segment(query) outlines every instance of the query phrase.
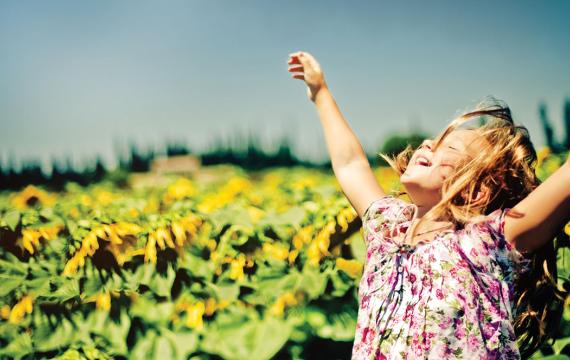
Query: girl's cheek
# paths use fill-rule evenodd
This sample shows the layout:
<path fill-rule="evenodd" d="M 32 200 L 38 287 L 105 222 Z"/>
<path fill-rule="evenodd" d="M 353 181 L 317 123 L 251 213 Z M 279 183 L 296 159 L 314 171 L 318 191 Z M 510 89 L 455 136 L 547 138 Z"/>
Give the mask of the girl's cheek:
<path fill-rule="evenodd" d="M 448 177 L 452 175 L 453 171 L 453 168 L 449 166 L 445 166 L 445 165 L 439 167 L 439 173 L 442 180 L 444 180 Z"/>

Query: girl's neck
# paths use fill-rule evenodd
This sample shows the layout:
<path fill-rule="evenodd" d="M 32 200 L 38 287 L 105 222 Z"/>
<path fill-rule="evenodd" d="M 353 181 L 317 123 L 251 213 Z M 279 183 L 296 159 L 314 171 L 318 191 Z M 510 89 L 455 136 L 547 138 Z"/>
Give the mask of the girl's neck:
<path fill-rule="evenodd" d="M 416 214 L 415 218 L 418 220 L 421 220 L 426 213 L 431 209 L 431 206 L 417 205 L 416 206 Z"/>
<path fill-rule="evenodd" d="M 455 227 L 451 221 L 439 220 L 424 219 L 425 214 L 432 208 L 432 206 L 418 205 L 414 204 L 415 209 L 415 213 L 412 221 L 411 228 L 413 234 L 413 239 L 409 239 L 413 243 L 419 241 L 433 238 L 434 235 L 441 231 L 446 230 L 452 229 Z"/>

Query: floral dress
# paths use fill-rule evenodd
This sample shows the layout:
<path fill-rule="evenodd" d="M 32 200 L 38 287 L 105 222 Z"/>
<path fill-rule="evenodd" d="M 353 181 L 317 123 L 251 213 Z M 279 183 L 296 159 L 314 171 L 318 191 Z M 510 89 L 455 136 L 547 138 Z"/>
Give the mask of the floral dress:
<path fill-rule="evenodd" d="M 513 327 L 514 313 L 514 284 L 518 275 L 530 269 L 530 261 L 505 240 L 503 233 L 506 209 L 499 209 L 488 215 L 474 218 L 463 229 L 442 231 L 431 241 L 409 245 L 403 243 L 405 233 L 416 216 L 417 206 L 392 196 L 385 196 L 373 202 L 363 215 L 363 234 L 367 248 L 366 260 L 358 291 L 359 306 L 354 344 L 352 350 L 352 359 L 521 359 Z"/>

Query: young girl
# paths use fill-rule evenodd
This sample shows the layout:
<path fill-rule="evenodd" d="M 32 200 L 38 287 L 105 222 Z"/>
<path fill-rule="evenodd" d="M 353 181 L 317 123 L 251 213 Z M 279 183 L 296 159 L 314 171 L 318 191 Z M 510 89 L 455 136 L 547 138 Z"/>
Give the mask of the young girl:
<path fill-rule="evenodd" d="M 295 52 L 287 60 L 293 78 L 305 80 L 308 98 L 315 103 L 323 127 L 334 173 L 343 192 L 362 220 L 367 252 L 366 261 L 358 292 L 360 302 L 352 359 L 386 359 L 415 358 L 516 359 L 531 356 L 558 326 L 566 293 L 556 286 L 556 259 L 552 240 L 568 220 L 570 212 L 570 165 L 569 161 L 540 185 L 534 171 L 536 155 L 525 127 L 514 125 L 509 108 L 491 97 L 484 100 L 473 111 L 458 117 L 435 139 L 426 141 L 414 151 L 410 147 L 393 159 L 384 157 L 397 172 L 411 202 L 386 194 L 376 180 L 361 145 L 340 112 L 330 92 L 318 62 L 308 52 Z"/>

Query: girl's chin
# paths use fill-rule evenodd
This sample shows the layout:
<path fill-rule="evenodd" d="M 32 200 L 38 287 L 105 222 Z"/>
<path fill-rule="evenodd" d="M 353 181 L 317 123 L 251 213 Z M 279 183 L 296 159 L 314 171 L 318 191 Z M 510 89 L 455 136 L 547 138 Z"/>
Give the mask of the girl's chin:
<path fill-rule="evenodd" d="M 441 188 L 442 184 L 434 183 L 434 179 L 433 176 L 419 176 L 416 174 L 409 174 L 405 173 L 400 176 L 400 183 L 409 191 L 429 191 L 433 190 L 436 191 Z"/>
<path fill-rule="evenodd" d="M 416 179 L 418 180 L 423 179 L 427 179 L 431 178 L 431 176 L 429 172 L 424 169 L 419 169 L 415 168 L 417 169 L 406 169 L 406 171 L 400 176 L 400 180 L 402 180 L 411 179 L 409 180 Z"/>

